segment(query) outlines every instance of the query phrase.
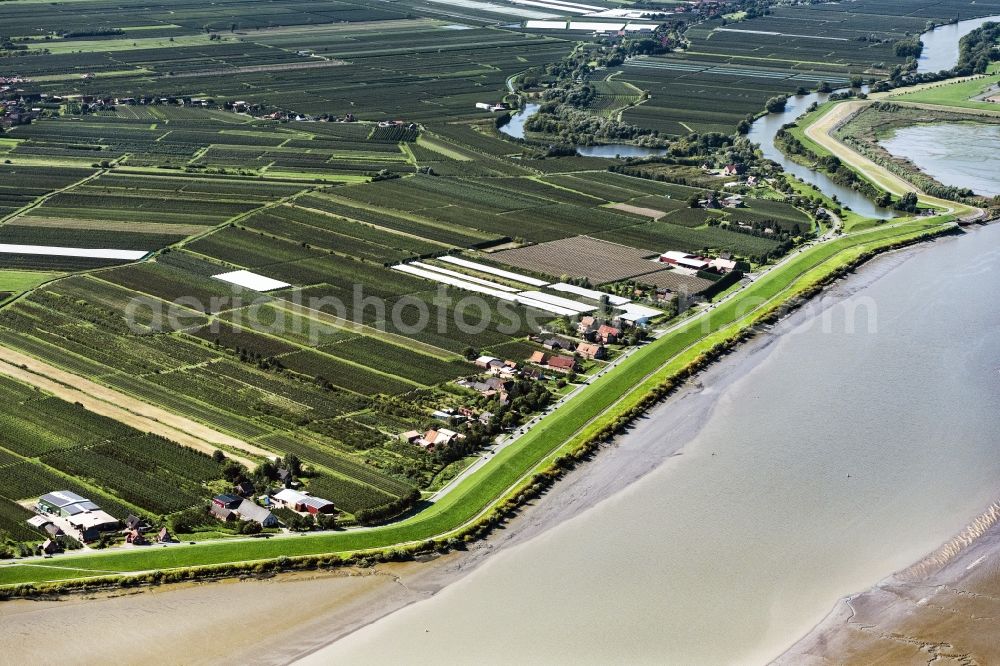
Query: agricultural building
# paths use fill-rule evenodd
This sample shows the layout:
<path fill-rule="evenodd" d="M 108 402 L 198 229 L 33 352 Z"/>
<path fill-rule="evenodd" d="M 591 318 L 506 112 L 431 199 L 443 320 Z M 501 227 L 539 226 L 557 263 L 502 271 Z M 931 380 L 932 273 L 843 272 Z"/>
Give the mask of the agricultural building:
<path fill-rule="evenodd" d="M 651 319 L 664 313 L 660 310 L 654 308 L 633 303 L 622 307 L 616 319 L 626 325 L 639 326 L 644 326 L 648 324 Z"/>
<path fill-rule="evenodd" d="M 241 497 L 231 494 L 216 495 L 212 500 L 213 505 L 222 508 L 233 510 L 237 508 L 242 501 Z"/>
<path fill-rule="evenodd" d="M 274 495 L 273 499 L 278 502 L 283 506 L 299 513 L 309 513 L 313 515 L 322 514 L 331 514 L 336 512 L 334 504 L 328 500 L 321 498 L 312 496 L 306 493 L 290 489 L 283 489 Z"/>
<path fill-rule="evenodd" d="M 48 525 L 52 524 L 51 520 L 50 520 L 45 516 L 40 515 L 36 515 L 26 521 L 30 526 L 39 529 L 44 529 Z"/>
<path fill-rule="evenodd" d="M 101 510 L 92 510 L 79 513 L 68 517 L 67 521 L 79 534 L 81 540 L 85 542 L 93 541 L 99 538 L 102 533 L 119 530 L 120 522 L 112 516 Z"/>
<path fill-rule="evenodd" d="M 213 502 L 209 508 L 209 513 L 214 517 L 222 522 L 231 522 L 235 520 L 236 516 L 234 511 Z"/>
<path fill-rule="evenodd" d="M 486 355 L 478 357 L 475 361 L 475 365 L 480 368 L 484 369 L 488 369 L 493 362 L 501 362 L 500 359 L 490 356 L 484 356 Z"/>
<path fill-rule="evenodd" d="M 668 251 L 660 255 L 660 261 L 671 265 L 698 270 L 705 270 L 709 267 L 710 263 L 707 259 L 683 252 L 677 251 Z"/>
<path fill-rule="evenodd" d="M 241 520 L 248 521 L 257 522 L 263 527 L 273 527 L 278 525 L 278 520 L 270 511 L 265 508 L 261 507 L 250 500 L 244 499 L 236 510 Z"/>
<path fill-rule="evenodd" d="M 66 517 L 92 510 L 98 510 L 98 506 L 89 500 L 71 491 L 55 491 L 42 496 L 37 503 L 38 509 L 45 513 Z"/>

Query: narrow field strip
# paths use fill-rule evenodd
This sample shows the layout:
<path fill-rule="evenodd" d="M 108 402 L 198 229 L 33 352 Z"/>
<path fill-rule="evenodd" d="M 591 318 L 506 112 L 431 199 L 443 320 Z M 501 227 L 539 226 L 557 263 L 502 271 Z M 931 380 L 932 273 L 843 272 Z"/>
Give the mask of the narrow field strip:
<path fill-rule="evenodd" d="M 211 455 L 220 445 L 239 450 L 254 456 L 269 458 L 273 453 L 242 440 L 222 433 L 194 421 L 140 401 L 128 395 L 65 371 L 9 348 L 0 347 L 0 373 L 41 389 L 69 402 L 78 402 L 90 411 L 113 419 L 144 432 L 158 434 L 177 443 Z M 251 468 L 257 466 L 251 459 L 238 456 L 230 456 Z"/>

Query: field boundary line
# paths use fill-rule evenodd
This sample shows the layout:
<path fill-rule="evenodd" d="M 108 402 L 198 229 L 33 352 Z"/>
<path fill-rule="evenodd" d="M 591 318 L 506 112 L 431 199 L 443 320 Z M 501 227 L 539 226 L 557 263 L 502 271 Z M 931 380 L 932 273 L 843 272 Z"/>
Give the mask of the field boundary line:
<path fill-rule="evenodd" d="M 158 434 L 178 444 L 184 445 L 211 455 L 220 445 L 233 448 L 254 456 L 269 458 L 274 454 L 240 439 L 220 432 L 186 417 L 144 402 L 135 397 L 58 368 L 40 360 L 7 347 L 0 347 L 0 373 L 43 390 L 69 402 L 77 402 L 90 411 L 112 419 L 141 431 Z M 249 468 L 257 467 L 253 461 L 245 457 L 230 455 Z"/>

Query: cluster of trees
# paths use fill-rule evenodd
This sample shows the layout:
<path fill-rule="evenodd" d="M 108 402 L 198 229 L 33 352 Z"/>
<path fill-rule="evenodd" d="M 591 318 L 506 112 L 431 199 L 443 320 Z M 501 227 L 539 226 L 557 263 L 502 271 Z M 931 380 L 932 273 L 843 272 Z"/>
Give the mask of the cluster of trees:
<path fill-rule="evenodd" d="M 124 35 L 123 29 L 107 26 L 102 27 L 82 28 L 72 30 L 58 32 L 65 38 L 96 37 L 104 37 Z"/>
<path fill-rule="evenodd" d="M 598 65 L 604 67 L 615 67 L 622 64 L 629 58 L 641 55 L 654 55 L 668 52 L 673 46 L 681 42 L 679 34 L 662 26 L 657 32 L 658 36 L 652 37 L 643 37 L 636 39 L 625 38 L 612 45 L 605 53 L 598 57 Z"/>
<path fill-rule="evenodd" d="M 995 46 L 1000 39 L 1000 23 L 989 22 L 971 32 L 960 40 L 960 54 L 958 64 L 955 69 L 955 74 L 959 76 L 986 73 L 991 62 L 995 60 L 1000 60 L 1000 50 Z"/>
<path fill-rule="evenodd" d="M 309 475 L 309 471 L 304 468 L 298 456 L 292 453 L 287 454 L 284 459 L 277 457 L 272 461 L 265 461 L 251 472 L 241 464 L 233 460 L 225 458 L 221 451 L 216 451 L 213 455 L 214 460 L 222 464 L 222 476 L 225 480 L 234 485 L 244 482 L 249 482 L 257 489 L 265 488 L 278 480 L 278 469 L 289 469 L 293 477 L 304 477 Z"/>
<path fill-rule="evenodd" d="M 22 38 L 16 41 L 8 36 L 0 35 L 0 51 L 27 51 L 28 47 L 26 40 Z"/>
<path fill-rule="evenodd" d="M 919 36 L 912 36 L 896 41 L 894 45 L 894 52 L 897 57 L 918 59 L 922 53 L 923 45 Z"/>
<path fill-rule="evenodd" d="M 787 95 L 778 95 L 768 99 L 765 103 L 765 108 L 768 113 L 776 113 L 784 111 L 786 107 L 788 99 L 789 99 Z"/>
<path fill-rule="evenodd" d="M 709 154 L 723 148 L 734 146 L 738 140 L 728 135 L 717 132 L 708 132 L 706 133 L 692 133 L 671 143 L 669 150 L 670 155 L 678 157 L 689 157 Z"/>
<path fill-rule="evenodd" d="M 918 209 L 918 198 L 915 192 L 907 192 L 898 200 L 894 202 L 891 195 L 887 192 L 883 192 L 876 198 L 876 204 L 882 207 L 886 208 L 890 207 L 903 212 L 915 213 Z"/>
<path fill-rule="evenodd" d="M 525 122 L 525 129 L 530 132 L 559 137 L 560 141 L 568 144 L 585 145 L 607 141 L 635 141 L 641 144 L 657 146 L 666 145 L 666 141 L 659 139 L 657 131 L 642 128 L 610 118 L 595 115 L 575 107 L 571 100 L 580 100 L 578 91 L 559 91 L 554 89 L 546 92 L 547 101 L 540 107 L 539 111 Z"/>

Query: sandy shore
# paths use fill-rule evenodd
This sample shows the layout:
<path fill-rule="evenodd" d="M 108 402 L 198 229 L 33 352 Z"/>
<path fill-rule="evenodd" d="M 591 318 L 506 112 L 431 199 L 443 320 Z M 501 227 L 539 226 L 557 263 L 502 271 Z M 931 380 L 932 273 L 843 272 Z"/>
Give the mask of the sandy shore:
<path fill-rule="evenodd" d="M 774 662 L 779 665 L 892 663 L 897 664 L 990 664 L 1000 662 L 1000 508 L 1000 503 L 994 505 L 962 533 L 920 562 L 887 578 L 866 592 L 841 600 L 824 621 Z"/>

